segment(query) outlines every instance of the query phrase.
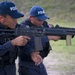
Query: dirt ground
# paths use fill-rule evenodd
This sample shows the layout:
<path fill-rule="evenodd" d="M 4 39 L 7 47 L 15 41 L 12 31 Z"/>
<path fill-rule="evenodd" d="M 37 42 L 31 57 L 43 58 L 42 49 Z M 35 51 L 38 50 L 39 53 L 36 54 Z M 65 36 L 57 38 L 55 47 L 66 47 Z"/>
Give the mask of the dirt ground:
<path fill-rule="evenodd" d="M 73 59 L 71 62 L 71 58 L 67 58 L 67 59 L 64 57 L 62 56 L 65 54 L 61 53 L 58 53 L 52 52 L 44 59 L 44 63 L 46 67 L 48 74 L 49 75 L 75 75 L 75 60 L 73 63 Z M 69 61 L 69 59 L 70 59 L 70 60 Z"/>
<path fill-rule="evenodd" d="M 75 60 L 74 62 L 72 61 L 71 60 L 71 58 L 67 58 L 67 60 L 64 56 L 63 58 L 64 54 L 62 53 L 58 53 L 52 52 L 43 60 L 45 61 L 43 61 L 46 67 L 48 75 L 75 75 Z M 17 59 L 16 64 L 18 64 L 18 60 Z M 18 75 L 18 73 L 16 74 Z M 70 59 L 70 60 L 69 60 L 69 59 Z"/>

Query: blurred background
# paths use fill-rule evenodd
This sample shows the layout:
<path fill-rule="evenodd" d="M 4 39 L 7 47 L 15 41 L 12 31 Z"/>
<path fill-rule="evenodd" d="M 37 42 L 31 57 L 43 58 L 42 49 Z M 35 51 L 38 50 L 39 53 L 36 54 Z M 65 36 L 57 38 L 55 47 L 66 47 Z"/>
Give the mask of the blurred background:
<path fill-rule="evenodd" d="M 11 1 L 15 3 L 17 6 L 17 7 L 19 10 L 20 11 L 25 14 L 25 17 L 23 18 L 27 18 L 29 13 L 30 8 L 35 5 L 37 5 L 42 6 L 45 10 L 47 15 L 51 18 L 50 21 L 53 22 L 59 22 L 57 21 L 62 22 L 75 22 L 75 0 L 7 0 L 7 1 Z M 6 0 L 0 0 L 0 1 L 4 1 Z"/>
<path fill-rule="evenodd" d="M 45 10 L 46 14 L 51 18 L 48 20 L 47 19 L 48 22 L 53 24 L 55 25 L 57 24 L 61 26 L 68 27 L 73 27 L 71 28 L 75 27 L 75 0 L 7 0 L 7 1 L 11 1 L 15 3 L 19 11 L 20 11 L 24 14 L 26 15 L 22 18 L 20 20 L 19 18 L 19 23 L 23 20 L 29 17 L 29 11 L 32 6 L 37 5 L 42 6 Z M 52 50 L 53 49 L 48 56 L 48 58 L 47 56 L 44 60 L 44 63 L 46 67 L 48 74 L 49 75 L 75 75 L 75 36 L 71 41 L 71 46 L 66 46 L 66 40 L 62 40 L 56 41 L 58 42 L 52 41 L 50 42 L 52 46 Z M 4 1 L 6 0 L 0 0 L 0 2 L 3 1 Z M 18 63 L 17 60 L 16 63 Z"/>

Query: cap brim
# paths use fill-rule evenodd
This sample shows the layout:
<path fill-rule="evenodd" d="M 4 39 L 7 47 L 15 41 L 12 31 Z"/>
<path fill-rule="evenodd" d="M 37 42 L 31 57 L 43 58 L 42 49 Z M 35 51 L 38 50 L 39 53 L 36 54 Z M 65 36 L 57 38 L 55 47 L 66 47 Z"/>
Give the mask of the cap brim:
<path fill-rule="evenodd" d="M 23 14 L 19 12 L 17 12 L 9 14 L 11 17 L 16 18 L 20 18 L 24 16 Z"/>
<path fill-rule="evenodd" d="M 46 15 L 40 15 L 42 16 L 37 16 L 38 19 L 42 20 L 51 19 Z"/>

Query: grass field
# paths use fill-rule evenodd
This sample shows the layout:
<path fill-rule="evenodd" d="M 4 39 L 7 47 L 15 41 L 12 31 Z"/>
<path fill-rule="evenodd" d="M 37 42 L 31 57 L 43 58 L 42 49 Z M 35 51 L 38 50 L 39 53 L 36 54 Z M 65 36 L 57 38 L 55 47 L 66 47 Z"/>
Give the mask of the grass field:
<path fill-rule="evenodd" d="M 46 65 L 47 71 L 49 75 L 75 75 L 75 38 L 73 39 L 72 40 L 72 45 L 70 46 L 66 46 L 65 41 L 61 41 L 55 42 L 51 41 L 52 49 L 53 49 L 50 54 L 49 54 L 47 58 L 45 58 L 44 63 Z"/>
<path fill-rule="evenodd" d="M 51 52 L 48 56 L 48 57 L 45 58 L 44 63 L 46 65 L 47 71 L 49 75 L 75 75 L 75 37 L 71 40 L 71 44 L 73 45 L 69 46 L 66 46 L 66 42 L 67 41 L 63 40 L 64 41 L 60 40 L 56 42 L 52 41 L 50 42 L 53 50 Z M 67 24 L 63 23 L 60 23 L 61 26 L 65 26 L 65 25 L 69 27 L 74 27 L 74 23 L 65 23 Z"/>

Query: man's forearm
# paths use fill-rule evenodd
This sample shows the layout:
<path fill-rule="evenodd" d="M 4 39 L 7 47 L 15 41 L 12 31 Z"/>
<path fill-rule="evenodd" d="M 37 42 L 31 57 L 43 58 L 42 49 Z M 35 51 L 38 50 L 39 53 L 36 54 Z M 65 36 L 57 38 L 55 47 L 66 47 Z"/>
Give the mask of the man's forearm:
<path fill-rule="evenodd" d="M 8 42 L 7 42 L 2 45 L 0 45 L 0 56 L 4 55 L 6 52 L 11 50 L 15 48 L 11 43 L 9 40 Z"/>

